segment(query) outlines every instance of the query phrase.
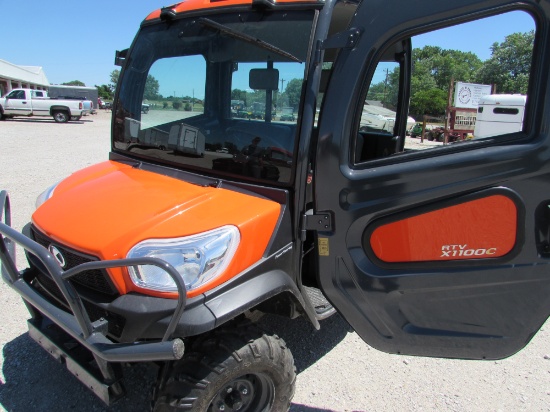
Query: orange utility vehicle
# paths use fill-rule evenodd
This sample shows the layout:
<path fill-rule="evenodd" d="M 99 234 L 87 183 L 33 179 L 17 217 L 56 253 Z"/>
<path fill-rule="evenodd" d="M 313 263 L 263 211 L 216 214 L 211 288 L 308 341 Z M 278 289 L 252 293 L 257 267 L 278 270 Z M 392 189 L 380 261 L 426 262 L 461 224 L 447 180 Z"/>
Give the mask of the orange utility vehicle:
<path fill-rule="evenodd" d="M 293 318 L 304 316 L 318 329 L 321 320 L 338 311 L 370 346 L 390 353 L 475 359 L 499 359 L 523 349 L 550 314 L 550 77 L 550 2 L 546 0 L 422 0 L 416 1 L 344 0 L 190 0 L 155 11 L 145 19 L 130 49 L 116 53 L 116 61 L 122 68 L 112 111 L 112 145 L 109 161 L 80 170 L 41 194 L 36 210 L 22 234 L 10 228 L 9 196 L 1 192 L 0 254 L 3 279 L 23 298 L 30 312 L 29 334 L 107 403 L 124 395 L 120 363 L 151 362 L 160 366 L 152 403 L 155 411 L 281 411 L 290 408 L 296 376 L 293 358 L 283 340 L 258 328 L 255 314 L 270 313 Z M 412 63 L 412 37 L 435 30 L 516 11 L 530 17 L 537 28 L 529 75 L 529 96 L 521 131 L 455 145 L 407 146 Z M 393 94 L 394 130 L 361 129 L 361 117 L 379 66 L 395 86 L 384 88 L 384 98 Z M 264 111 L 256 118 L 242 118 L 232 106 L 235 99 Z M 16 244 L 26 250 L 29 268 L 17 270 L 13 256 Z M 296 118 L 276 118 L 276 108 L 293 107 Z M 141 111 L 144 99 L 151 105 L 147 115 Z M 189 96 L 175 105 L 174 96 Z M 392 64 L 394 77 L 385 69 Z"/>

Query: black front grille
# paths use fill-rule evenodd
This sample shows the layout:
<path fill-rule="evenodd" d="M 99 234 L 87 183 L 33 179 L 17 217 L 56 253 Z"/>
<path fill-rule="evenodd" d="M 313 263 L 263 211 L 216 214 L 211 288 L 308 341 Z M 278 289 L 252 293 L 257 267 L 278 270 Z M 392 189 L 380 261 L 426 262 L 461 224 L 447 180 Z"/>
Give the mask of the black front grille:
<path fill-rule="evenodd" d="M 108 322 L 108 333 L 117 338 L 121 337 L 126 321 L 124 317 L 116 313 L 107 310 L 83 298 L 82 302 L 91 322 L 94 322 L 102 318 L 106 319 Z M 32 284 L 36 289 L 50 297 L 50 301 L 58 307 L 64 310 L 69 311 L 68 305 L 64 297 L 54 281 L 54 280 L 44 274 L 40 270 Z"/>
<path fill-rule="evenodd" d="M 106 271 L 102 270 L 90 270 L 78 274 L 70 279 L 90 291 L 113 297 L 118 296 L 119 293 L 112 283 Z M 53 245 L 62 253 L 66 263 L 64 270 L 70 269 L 80 264 L 93 261 L 99 261 L 97 257 L 86 255 L 68 248 L 51 240 L 33 227 L 32 230 L 32 235 L 35 241 L 46 248 Z M 49 290 L 55 294 L 56 292 Z M 45 275 L 49 277 L 46 273 Z"/>
<path fill-rule="evenodd" d="M 48 276 L 41 271 L 37 271 L 36 279 L 39 284 L 41 288 L 48 292 L 50 295 L 56 299 L 58 304 L 62 304 L 66 308 L 68 309 L 68 305 L 62 293 L 53 279 Z"/>
<path fill-rule="evenodd" d="M 105 270 L 89 270 L 73 276 L 70 280 L 77 291 L 81 295 L 82 301 L 89 318 L 93 322 L 104 317 L 108 322 L 108 333 L 118 339 L 121 335 L 127 320 L 122 316 L 105 309 L 92 302 L 112 302 L 119 294 Z M 35 278 L 31 284 L 43 294 L 49 296 L 49 300 L 57 306 L 69 312 L 69 306 L 61 291 L 49 273 L 43 268 L 41 263 L 29 255 L 29 262 L 38 269 Z M 92 261 L 99 261 L 97 257 L 86 255 L 68 248 L 58 243 L 53 241 L 33 227 L 31 229 L 33 239 L 46 248 L 53 244 L 62 254 L 66 263 L 64 270 L 70 269 L 80 264 Z"/>

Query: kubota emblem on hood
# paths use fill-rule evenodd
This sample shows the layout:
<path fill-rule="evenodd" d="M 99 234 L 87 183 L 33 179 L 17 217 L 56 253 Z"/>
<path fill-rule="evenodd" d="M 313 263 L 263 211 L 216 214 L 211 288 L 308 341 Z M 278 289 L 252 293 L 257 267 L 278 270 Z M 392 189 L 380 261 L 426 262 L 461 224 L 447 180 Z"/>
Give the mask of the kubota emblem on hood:
<path fill-rule="evenodd" d="M 66 262 L 64 257 L 60 250 L 55 246 L 51 243 L 48 248 L 48 251 L 53 255 L 54 259 L 58 262 L 62 269 L 66 266 Z"/>

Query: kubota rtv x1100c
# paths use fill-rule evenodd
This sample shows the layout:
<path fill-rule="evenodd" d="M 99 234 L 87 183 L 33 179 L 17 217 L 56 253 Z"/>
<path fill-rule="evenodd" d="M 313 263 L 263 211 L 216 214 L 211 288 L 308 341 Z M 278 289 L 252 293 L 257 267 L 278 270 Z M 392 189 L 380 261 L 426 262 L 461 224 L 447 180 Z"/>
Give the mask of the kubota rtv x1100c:
<path fill-rule="evenodd" d="M 122 67 L 112 113 L 112 146 L 109 160 L 77 172 L 40 195 L 36 212 L 21 234 L 11 228 L 8 195 L 1 193 L 0 255 L 4 280 L 24 299 L 30 312 L 29 334 L 107 403 L 123 395 L 121 362 L 154 362 L 160 366 L 153 394 L 154 411 L 279 411 L 289 409 L 296 378 L 293 357 L 283 341 L 257 328 L 249 314 L 272 313 L 292 318 L 304 316 L 318 329 L 320 320 L 338 311 L 367 343 L 380 350 L 402 354 L 496 360 L 523 349 L 550 314 L 550 80 L 550 3 L 546 0 L 479 0 L 442 1 L 190 0 L 153 12 L 145 19 L 130 49 L 117 53 L 116 61 Z M 416 61 L 412 45 L 423 34 L 513 13 L 529 18 L 535 29 L 533 49 L 527 63 L 528 96 L 522 131 L 450 144 L 412 141 L 405 131 L 414 121 L 410 108 L 419 84 L 413 74 L 424 67 Z M 29 268 L 18 271 L 12 257 L 16 243 L 26 250 Z M 476 94 L 463 87 L 458 98 L 466 105 Z M 442 74 L 428 69 L 426 85 Z"/>

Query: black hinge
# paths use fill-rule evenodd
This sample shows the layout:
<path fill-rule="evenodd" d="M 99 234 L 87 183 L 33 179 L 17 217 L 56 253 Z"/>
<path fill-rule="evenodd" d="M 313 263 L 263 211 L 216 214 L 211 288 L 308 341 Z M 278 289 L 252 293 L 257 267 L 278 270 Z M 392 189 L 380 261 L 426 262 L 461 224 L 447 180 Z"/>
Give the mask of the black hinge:
<path fill-rule="evenodd" d="M 354 48 L 359 40 L 362 34 L 362 30 L 358 28 L 351 28 L 345 31 L 339 32 L 324 40 L 321 47 L 322 49 L 343 48 Z"/>
<path fill-rule="evenodd" d="M 355 47 L 360 38 L 362 33 L 362 29 L 356 28 L 350 28 L 348 30 L 336 33 L 323 41 L 318 41 L 315 48 L 315 52 L 313 57 L 315 65 L 320 64 L 321 60 L 321 51 L 328 49 L 346 49 L 344 48 L 352 49 Z"/>
<path fill-rule="evenodd" d="M 329 232 L 333 230 L 332 220 L 332 214 L 329 212 L 319 212 L 315 214 L 304 214 L 302 221 L 302 240 L 305 240 L 306 232 L 308 231 Z"/>

